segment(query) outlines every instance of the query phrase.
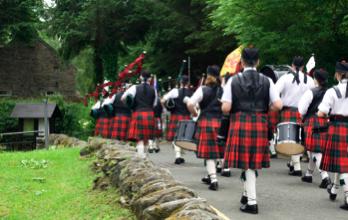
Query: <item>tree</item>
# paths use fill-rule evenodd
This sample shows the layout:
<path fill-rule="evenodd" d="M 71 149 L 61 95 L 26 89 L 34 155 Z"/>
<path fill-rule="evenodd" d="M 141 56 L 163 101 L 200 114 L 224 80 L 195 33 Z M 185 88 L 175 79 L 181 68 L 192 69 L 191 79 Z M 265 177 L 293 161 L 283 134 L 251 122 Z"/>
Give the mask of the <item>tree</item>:
<path fill-rule="evenodd" d="M 27 42 L 29 42 L 37 37 L 38 35 L 36 27 L 40 22 L 39 17 L 42 11 L 43 7 L 42 1 L 34 0 L 0 0 L 0 43 L 3 44 L 7 43 L 13 40 L 17 40 Z"/>
<path fill-rule="evenodd" d="M 348 12 L 346 8 L 348 4 L 348 0 L 313 0 L 303 1 L 269 0 L 258 1 L 246 0 L 231 0 L 227 1 L 221 0 L 208 0 L 209 4 L 216 7 L 211 14 L 212 19 L 215 26 L 223 28 L 226 34 L 235 34 L 240 44 L 252 44 L 259 48 L 262 54 L 261 56 L 264 63 L 289 63 L 294 55 L 301 55 L 309 58 L 311 53 L 315 53 L 320 66 L 330 67 L 339 58 L 345 54 L 348 48 L 347 40 L 348 34 Z"/>

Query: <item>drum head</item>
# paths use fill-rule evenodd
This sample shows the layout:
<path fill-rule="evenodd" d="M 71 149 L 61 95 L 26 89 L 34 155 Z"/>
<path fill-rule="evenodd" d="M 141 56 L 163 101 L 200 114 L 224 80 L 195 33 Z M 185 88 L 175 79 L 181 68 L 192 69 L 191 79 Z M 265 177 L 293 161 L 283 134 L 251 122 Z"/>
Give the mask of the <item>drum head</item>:
<path fill-rule="evenodd" d="M 278 153 L 290 156 L 293 155 L 302 154 L 304 151 L 304 146 L 301 145 L 296 143 L 287 143 L 283 142 L 285 143 L 278 143 L 275 148 Z"/>
<path fill-rule="evenodd" d="M 179 141 L 175 141 L 175 145 L 177 145 L 179 147 L 189 151 L 197 151 L 197 144 L 192 142 L 181 140 L 177 140 Z"/>

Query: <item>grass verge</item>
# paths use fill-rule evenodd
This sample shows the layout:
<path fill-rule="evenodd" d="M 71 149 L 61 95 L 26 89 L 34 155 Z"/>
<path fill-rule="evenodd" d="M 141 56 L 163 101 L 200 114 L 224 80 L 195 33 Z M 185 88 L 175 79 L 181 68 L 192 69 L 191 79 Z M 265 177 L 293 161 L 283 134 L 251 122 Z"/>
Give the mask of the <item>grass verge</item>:
<path fill-rule="evenodd" d="M 91 219 L 95 220 L 102 219 L 135 219 L 129 210 L 122 208 L 118 203 L 119 199 L 117 191 L 114 188 L 107 191 L 95 191 L 91 190 L 93 180 L 96 176 L 90 169 L 91 159 L 81 159 L 79 156 L 79 149 L 75 148 L 51 150 L 44 150 L 29 152 L 0 153 L 0 219 L 32 220 L 41 219 L 45 220 L 56 219 Z"/>

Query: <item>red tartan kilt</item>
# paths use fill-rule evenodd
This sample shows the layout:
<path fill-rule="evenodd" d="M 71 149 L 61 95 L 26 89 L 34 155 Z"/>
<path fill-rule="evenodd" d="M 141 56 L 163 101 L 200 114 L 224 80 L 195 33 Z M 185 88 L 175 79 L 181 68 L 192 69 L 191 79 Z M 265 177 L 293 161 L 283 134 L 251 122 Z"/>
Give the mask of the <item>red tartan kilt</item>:
<path fill-rule="evenodd" d="M 269 128 L 274 132 L 276 131 L 277 125 L 279 122 L 279 112 L 277 111 L 270 111 L 268 112 L 269 122 Z"/>
<path fill-rule="evenodd" d="M 173 141 L 176 133 L 177 128 L 177 124 L 179 121 L 186 120 L 190 120 L 190 116 L 189 115 L 185 115 L 171 114 L 170 117 L 169 123 L 167 127 L 167 131 L 166 140 L 169 141 Z"/>
<path fill-rule="evenodd" d="M 154 136 L 157 138 L 161 138 L 162 136 L 162 125 L 161 118 L 159 117 L 155 117 L 155 125 Z M 160 122 L 160 127 L 158 127 L 158 122 Z"/>
<path fill-rule="evenodd" d="M 268 131 L 268 114 L 259 113 L 253 114 L 239 112 L 235 114 L 232 114 L 230 126 L 228 139 L 226 145 L 226 149 L 224 158 L 227 163 L 229 167 L 244 169 L 257 169 L 266 168 L 270 167 L 270 156 L 269 152 Z"/>
<path fill-rule="evenodd" d="M 323 156 L 321 167 L 324 170 L 330 172 L 344 173 L 348 173 L 348 123 L 333 122 L 329 127 L 327 141 L 325 150 Z"/>
<path fill-rule="evenodd" d="M 128 131 L 131 118 L 129 115 L 123 114 L 116 114 L 111 120 L 110 126 L 111 138 L 114 139 L 118 140 L 127 141 L 128 139 Z"/>
<path fill-rule="evenodd" d="M 280 122 L 294 122 L 300 124 L 302 124 L 301 116 L 297 109 L 298 108 L 290 108 L 284 107 L 282 111 L 280 113 Z"/>
<path fill-rule="evenodd" d="M 109 127 L 111 119 L 112 118 L 105 117 L 101 117 L 97 119 L 96 123 L 95 132 L 95 136 L 100 136 L 104 138 L 110 138 L 110 131 Z"/>
<path fill-rule="evenodd" d="M 154 128 L 155 130 L 154 124 L 155 126 L 154 119 L 154 112 L 152 111 L 148 111 L 142 110 L 144 111 L 136 111 L 132 113 L 131 122 L 129 128 L 129 132 L 128 136 L 130 140 L 141 141 L 146 141 L 154 138 Z"/>
<path fill-rule="evenodd" d="M 201 117 L 198 121 L 195 135 L 195 139 L 198 141 L 197 148 L 197 157 L 199 158 L 212 159 L 218 159 L 223 158 L 224 154 L 224 146 L 222 146 L 218 145 L 217 140 L 218 130 L 220 127 L 220 118 L 209 118 Z"/>
<path fill-rule="evenodd" d="M 313 127 L 323 127 L 328 125 L 328 120 L 325 118 L 320 118 L 316 116 L 311 116 L 310 118 L 306 120 L 304 124 L 305 140 L 305 146 L 307 151 L 309 151 L 317 153 L 321 153 L 323 152 L 326 145 L 327 136 L 327 132 L 317 132 L 313 133 Z"/>

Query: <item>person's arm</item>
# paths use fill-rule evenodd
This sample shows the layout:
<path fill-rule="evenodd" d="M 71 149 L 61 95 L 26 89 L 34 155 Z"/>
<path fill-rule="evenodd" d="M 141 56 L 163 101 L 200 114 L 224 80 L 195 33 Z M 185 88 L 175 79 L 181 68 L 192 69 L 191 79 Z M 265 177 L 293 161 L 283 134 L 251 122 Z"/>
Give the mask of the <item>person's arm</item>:
<path fill-rule="evenodd" d="M 279 95 L 279 91 L 277 90 L 277 86 L 275 85 L 271 79 L 269 79 L 270 84 L 269 93 L 270 100 L 271 104 L 270 109 L 272 111 L 278 111 L 282 109 L 283 105 Z"/>
<path fill-rule="evenodd" d="M 327 117 L 329 113 L 329 112 L 332 107 L 334 103 L 334 96 L 336 95 L 333 89 L 328 89 L 330 90 L 327 90 L 320 105 L 318 107 L 318 111 L 317 116 L 320 117 Z"/>
<path fill-rule="evenodd" d="M 199 87 L 192 96 L 188 99 L 187 103 L 187 107 L 191 114 L 195 117 L 198 115 L 197 108 L 196 110 L 196 105 L 202 101 L 203 99 L 203 91 L 202 87 Z"/>
<path fill-rule="evenodd" d="M 275 85 L 275 90 L 279 93 L 277 94 L 281 95 L 284 89 L 285 84 L 284 81 L 286 76 L 281 76 L 283 77 L 279 78 Z M 273 81 L 272 82 L 273 84 Z"/>
<path fill-rule="evenodd" d="M 232 76 L 227 82 L 224 87 L 223 90 L 224 90 L 223 93 L 222 98 L 221 96 L 222 108 L 221 106 L 223 114 L 228 115 L 230 114 L 232 107 L 232 86 L 231 88 L 232 82 Z"/>
<path fill-rule="evenodd" d="M 302 118 L 305 116 L 311 103 L 313 99 L 313 92 L 311 90 L 307 90 L 302 96 L 299 101 L 298 106 L 298 110 Z"/>
<path fill-rule="evenodd" d="M 122 103 L 123 102 L 126 102 L 126 99 L 128 95 L 132 95 L 134 98 L 136 94 L 136 85 L 134 85 L 132 86 L 124 92 L 124 93 L 121 98 Z"/>
<path fill-rule="evenodd" d="M 178 89 L 176 88 L 173 89 L 168 92 L 168 93 L 163 96 L 162 100 L 161 101 L 163 105 L 168 99 L 173 98 L 173 99 L 178 97 L 179 93 L 178 95 Z"/>

